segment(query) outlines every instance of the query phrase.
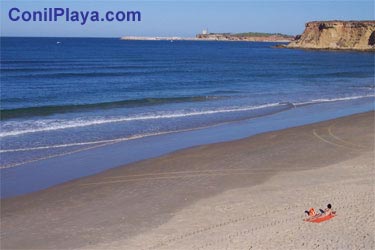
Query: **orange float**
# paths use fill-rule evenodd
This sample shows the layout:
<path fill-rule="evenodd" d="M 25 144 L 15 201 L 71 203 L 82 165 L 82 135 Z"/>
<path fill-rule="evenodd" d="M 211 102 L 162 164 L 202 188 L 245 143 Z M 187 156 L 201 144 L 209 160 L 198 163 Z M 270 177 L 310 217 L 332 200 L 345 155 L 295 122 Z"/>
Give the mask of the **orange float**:
<path fill-rule="evenodd" d="M 321 214 L 315 215 L 317 216 L 310 217 L 306 219 L 304 219 L 304 221 L 309 222 L 318 223 L 326 221 L 331 219 L 336 216 L 336 212 L 333 212 L 327 215 Z"/>

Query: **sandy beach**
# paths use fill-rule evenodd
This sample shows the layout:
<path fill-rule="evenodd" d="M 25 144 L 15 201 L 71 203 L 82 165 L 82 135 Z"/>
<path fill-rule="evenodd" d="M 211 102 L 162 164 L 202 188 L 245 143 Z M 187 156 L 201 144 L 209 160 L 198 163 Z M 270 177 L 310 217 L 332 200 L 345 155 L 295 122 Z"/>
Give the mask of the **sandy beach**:
<path fill-rule="evenodd" d="M 1 200 L 1 249 L 301 249 L 374 249 L 375 218 L 373 212 L 375 207 L 374 188 L 374 112 L 368 112 L 319 123 L 262 134 L 235 141 L 201 146 L 179 151 L 165 156 L 111 169 L 100 174 L 72 181 L 39 192 Z M 303 222 L 305 209 L 313 207 L 317 210 L 325 207 L 330 202 L 338 215 L 330 220 L 319 224 Z"/>

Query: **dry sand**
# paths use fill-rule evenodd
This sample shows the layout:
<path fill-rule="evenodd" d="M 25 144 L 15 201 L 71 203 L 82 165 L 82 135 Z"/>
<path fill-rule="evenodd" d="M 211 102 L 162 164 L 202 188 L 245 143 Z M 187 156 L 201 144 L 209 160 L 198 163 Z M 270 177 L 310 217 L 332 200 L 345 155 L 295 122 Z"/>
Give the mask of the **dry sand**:
<path fill-rule="evenodd" d="M 374 237 L 375 223 L 374 214 L 374 111 L 315 124 L 267 133 L 236 141 L 197 147 L 181 151 L 155 159 L 148 160 L 110 170 L 101 174 L 81 179 L 28 195 L 2 200 L 1 219 L 1 249 L 225 249 L 375 249 Z M 310 207 L 323 208 L 330 202 L 338 215 L 331 220 L 318 224 L 304 222 L 304 211 Z"/>

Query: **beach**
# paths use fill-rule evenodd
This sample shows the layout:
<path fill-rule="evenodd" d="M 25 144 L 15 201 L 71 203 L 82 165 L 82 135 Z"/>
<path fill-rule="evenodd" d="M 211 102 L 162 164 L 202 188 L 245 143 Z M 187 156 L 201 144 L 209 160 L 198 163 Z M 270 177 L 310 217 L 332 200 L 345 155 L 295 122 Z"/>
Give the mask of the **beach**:
<path fill-rule="evenodd" d="M 313 124 L 265 133 L 239 140 L 199 146 L 174 152 L 157 158 L 145 160 L 105 171 L 99 174 L 70 181 L 41 191 L 1 200 L 1 249 L 8 249 L 374 249 L 374 175 L 374 112 L 368 112 Z M 311 207 L 324 209 L 329 202 L 338 215 L 331 220 L 318 224 L 304 222 L 304 211 Z"/>

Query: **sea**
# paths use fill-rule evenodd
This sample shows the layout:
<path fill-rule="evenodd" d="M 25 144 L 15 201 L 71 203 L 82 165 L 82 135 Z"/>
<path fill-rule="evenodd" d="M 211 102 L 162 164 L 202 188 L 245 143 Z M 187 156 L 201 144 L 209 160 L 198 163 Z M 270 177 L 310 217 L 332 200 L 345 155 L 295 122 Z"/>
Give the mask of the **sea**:
<path fill-rule="evenodd" d="M 18 195 L 93 173 L 79 170 L 79 174 L 62 177 L 67 171 L 49 171 L 57 173 L 51 182 L 38 188 L 26 188 L 16 192 L 11 190 L 23 182 L 16 177 L 23 174 L 23 178 L 33 172 L 59 165 L 47 161 L 64 162 L 64 157 L 82 153 L 88 154 L 94 150 L 125 142 L 130 148 L 146 138 L 159 138 L 166 141 L 168 137 L 159 136 L 213 128 L 225 124 L 233 124 L 243 121 L 255 122 L 265 117 L 271 122 L 278 122 L 272 117 L 294 110 L 307 115 L 306 107 L 320 107 L 322 113 L 332 106 L 331 113 L 339 113 L 356 105 L 366 105 L 366 110 L 374 110 L 374 53 L 347 51 L 322 51 L 274 48 L 277 43 L 201 41 L 125 41 L 115 38 L 15 38 L 1 37 L 1 97 L 0 166 L 2 173 L 2 182 L 12 181 L 14 185 L 2 186 L 2 196 Z M 126 152 L 122 152 L 124 161 L 107 164 L 109 168 L 126 163 Z M 77 158 L 77 162 L 84 162 L 84 158 Z M 38 170 L 39 163 L 45 166 Z M 30 183 L 39 182 L 30 179 Z M 16 170 L 17 176 L 12 174 Z"/>

